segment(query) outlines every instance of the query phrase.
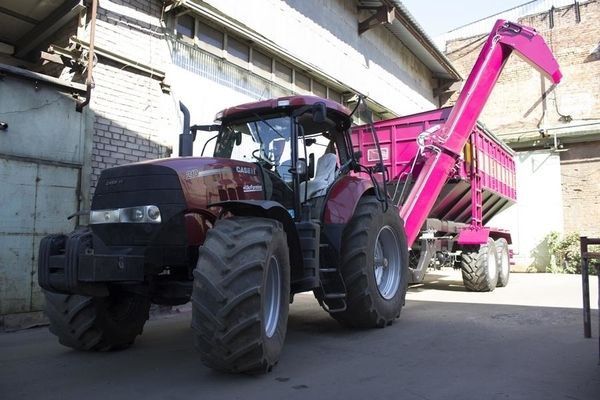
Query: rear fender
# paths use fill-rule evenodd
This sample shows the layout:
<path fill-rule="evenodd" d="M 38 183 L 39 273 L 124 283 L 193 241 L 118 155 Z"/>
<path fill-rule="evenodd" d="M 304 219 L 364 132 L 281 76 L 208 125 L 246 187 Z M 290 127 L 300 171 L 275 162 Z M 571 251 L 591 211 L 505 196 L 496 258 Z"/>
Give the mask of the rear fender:
<path fill-rule="evenodd" d="M 341 178 L 335 182 L 328 195 L 325 204 L 323 217 L 325 240 L 329 243 L 329 248 L 333 253 L 330 258 L 339 260 L 344 229 L 353 216 L 359 201 L 365 194 L 370 195 L 374 194 L 374 189 L 372 181 L 349 175 Z"/>
<path fill-rule="evenodd" d="M 299 238 L 294 221 L 287 210 L 281 204 L 277 202 L 265 200 L 236 200 L 212 203 L 208 207 L 221 207 L 223 212 L 230 212 L 237 216 L 249 216 L 272 219 L 281 222 L 286 233 L 290 257 L 290 261 L 293 271 L 296 268 L 303 269 L 303 262 Z"/>
<path fill-rule="evenodd" d="M 365 194 L 370 194 L 374 193 L 374 188 L 371 181 L 354 176 L 344 176 L 334 183 L 327 197 L 323 217 L 324 224 L 347 224 L 353 216 L 356 207 L 361 197 Z"/>

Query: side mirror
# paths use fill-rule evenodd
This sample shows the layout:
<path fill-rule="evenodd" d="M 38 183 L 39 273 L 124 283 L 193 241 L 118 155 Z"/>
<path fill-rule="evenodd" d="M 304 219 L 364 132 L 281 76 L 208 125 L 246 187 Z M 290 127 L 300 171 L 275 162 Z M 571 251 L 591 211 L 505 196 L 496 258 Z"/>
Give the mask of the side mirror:
<path fill-rule="evenodd" d="M 308 172 L 308 178 L 310 179 L 314 178 L 315 174 L 315 157 L 314 153 L 310 153 L 309 155 Z"/>
<path fill-rule="evenodd" d="M 296 172 L 300 177 L 302 181 L 302 177 L 306 176 L 306 175 L 308 172 L 308 167 L 305 159 L 299 158 L 296 165 Z"/>
<path fill-rule="evenodd" d="M 325 103 L 321 102 L 316 102 L 312 107 L 312 114 L 313 122 L 318 123 L 325 123 L 327 120 L 327 112 L 326 108 Z"/>
<path fill-rule="evenodd" d="M 240 146 L 242 141 L 242 133 L 240 131 L 236 131 L 234 132 L 235 136 L 235 142 L 236 146 Z"/>

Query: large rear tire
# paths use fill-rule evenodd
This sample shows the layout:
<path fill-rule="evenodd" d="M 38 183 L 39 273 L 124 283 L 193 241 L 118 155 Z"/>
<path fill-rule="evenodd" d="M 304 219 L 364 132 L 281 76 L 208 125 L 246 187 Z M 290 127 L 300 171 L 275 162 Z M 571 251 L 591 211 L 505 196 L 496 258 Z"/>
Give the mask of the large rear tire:
<path fill-rule="evenodd" d="M 461 254 L 461 266 L 463 281 L 466 289 L 470 291 L 481 292 L 493 291 L 497 285 L 498 277 L 497 259 L 495 243 L 492 238 L 488 238 L 487 243 L 480 246 L 479 251 L 463 251 Z"/>
<path fill-rule="evenodd" d="M 503 237 L 495 241 L 497 258 L 498 272 L 498 276 L 497 287 L 503 287 L 507 286 L 509 280 L 510 274 L 510 260 L 508 248 L 508 243 Z"/>
<path fill-rule="evenodd" d="M 138 335 L 142 333 L 143 327 L 149 316 L 150 302 L 148 296 L 124 292 L 116 292 L 107 297 L 93 297 L 77 295 L 68 295 L 45 291 L 46 306 L 45 312 L 50 322 L 50 331 L 59 338 L 59 342 L 65 346 L 78 350 L 97 351 L 105 351 L 123 349 L 130 346 Z"/>
<path fill-rule="evenodd" d="M 194 274 L 194 286 L 192 296 L 192 326 L 195 332 L 195 341 L 204 364 L 211 368 L 225 372 L 264 373 L 270 371 L 279 359 L 286 333 L 290 291 L 290 263 L 286 235 L 281 223 L 270 219 L 242 217 L 233 217 L 218 221 L 213 229 L 209 231 L 204 244 L 200 249 L 198 262 Z"/>
<path fill-rule="evenodd" d="M 343 232 L 341 255 L 341 272 L 347 291 L 347 310 L 330 314 L 343 325 L 362 328 L 384 327 L 391 324 L 398 317 L 404 304 L 409 274 L 408 248 L 403 223 L 398 214 L 397 209 L 391 206 L 384 212 L 381 203 L 374 196 L 365 196 L 360 201 L 351 220 Z"/>

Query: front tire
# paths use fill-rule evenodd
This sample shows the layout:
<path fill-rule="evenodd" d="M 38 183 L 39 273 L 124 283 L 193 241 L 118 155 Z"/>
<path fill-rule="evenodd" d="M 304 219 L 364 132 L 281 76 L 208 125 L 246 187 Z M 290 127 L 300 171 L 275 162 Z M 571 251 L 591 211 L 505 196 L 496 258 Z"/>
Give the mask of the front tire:
<path fill-rule="evenodd" d="M 382 211 L 382 204 L 374 196 L 367 196 L 362 198 L 358 204 L 354 215 L 343 234 L 341 257 L 341 271 L 347 290 L 347 310 L 330 314 L 344 325 L 361 328 L 384 327 L 393 323 L 394 319 L 398 318 L 404 303 L 409 275 L 408 264 L 408 250 L 403 223 L 398 214 L 396 208 L 390 206 L 386 211 Z"/>
<path fill-rule="evenodd" d="M 192 326 L 195 332 L 195 341 L 204 364 L 211 368 L 225 372 L 266 373 L 278 362 L 286 334 L 290 289 L 290 263 L 286 235 L 281 223 L 270 219 L 243 217 L 233 217 L 218 221 L 213 229 L 209 231 L 204 244 L 200 249 L 197 266 L 194 272 L 194 286 L 192 296 Z"/>
<path fill-rule="evenodd" d="M 497 259 L 495 242 L 489 237 L 487 243 L 480 246 L 479 251 L 463 251 L 461 254 L 461 266 L 463 282 L 468 291 L 482 292 L 493 291 L 497 284 L 498 278 Z"/>
<path fill-rule="evenodd" d="M 77 350 L 98 351 L 105 351 L 123 349 L 130 346 L 138 335 L 142 333 L 143 327 L 149 316 L 150 302 L 148 296 L 124 292 L 116 292 L 107 297 L 95 297 L 76 295 L 68 295 L 44 291 L 46 302 L 45 312 L 50 322 L 50 331 L 59 338 L 59 342 L 63 345 Z"/>

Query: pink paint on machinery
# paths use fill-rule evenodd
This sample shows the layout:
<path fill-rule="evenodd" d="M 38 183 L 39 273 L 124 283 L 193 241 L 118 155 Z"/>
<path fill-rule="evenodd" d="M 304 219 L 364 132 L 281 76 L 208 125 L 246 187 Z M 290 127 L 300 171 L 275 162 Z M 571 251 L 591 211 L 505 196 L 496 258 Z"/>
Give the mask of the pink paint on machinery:
<path fill-rule="evenodd" d="M 481 125 L 477 123 L 471 132 L 467 141 L 448 176 L 447 180 L 428 215 L 428 220 L 452 221 L 462 226 L 472 228 L 461 235 L 460 244 L 481 244 L 487 240 L 488 229 L 484 230 L 483 225 L 499 212 L 507 208 L 516 201 L 516 189 L 515 166 L 512 150 Z M 430 128 L 443 126 L 453 108 L 447 107 L 417 114 L 376 122 L 374 125 L 382 151 L 383 162 L 389 172 L 390 179 L 388 189 L 395 203 L 401 203 L 406 196 L 400 196 L 412 187 L 412 180 L 421 173 L 425 159 L 420 152 L 429 150 L 419 146 L 419 136 Z M 379 160 L 370 126 L 361 126 L 353 131 L 353 142 L 356 150 L 361 150 L 365 156 L 363 162 L 367 166 L 374 166 Z M 451 229 L 445 233 L 452 233 Z"/>
<path fill-rule="evenodd" d="M 413 178 L 407 186 L 408 195 L 400 199 L 400 215 L 404 218 L 409 247 L 413 244 L 429 218 L 463 224 L 458 231 L 457 243 L 464 245 L 485 243 L 491 231 L 483 225 L 495 214 L 516 200 L 515 169 L 511 151 L 476 122 L 509 56 L 515 51 L 554 83 L 558 83 L 562 76 L 557 63 L 543 39 L 534 29 L 502 20 L 497 20 L 468 78 L 454 107 L 436 110 L 375 123 L 375 128 L 382 150 L 382 157 L 389 170 L 391 181 L 401 181 Z M 374 165 L 379 159 L 370 132 L 366 127 L 360 127 L 354 131 L 355 144 L 363 153 L 364 163 Z M 507 233 L 497 230 L 497 235 L 510 237 Z"/>

